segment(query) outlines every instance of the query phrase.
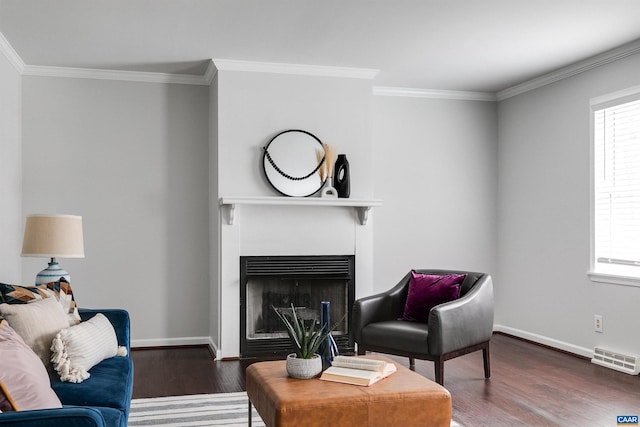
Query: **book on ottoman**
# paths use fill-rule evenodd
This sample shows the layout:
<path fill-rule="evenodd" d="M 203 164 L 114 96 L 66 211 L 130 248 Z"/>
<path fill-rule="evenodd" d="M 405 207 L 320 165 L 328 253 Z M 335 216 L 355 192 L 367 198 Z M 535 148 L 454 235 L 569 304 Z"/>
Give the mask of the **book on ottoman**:
<path fill-rule="evenodd" d="M 344 356 L 336 356 L 332 362 L 332 366 L 326 369 L 319 379 L 324 380 L 364 386 L 369 386 L 394 373 L 397 369 L 395 364 L 386 362 L 386 361 Z"/>

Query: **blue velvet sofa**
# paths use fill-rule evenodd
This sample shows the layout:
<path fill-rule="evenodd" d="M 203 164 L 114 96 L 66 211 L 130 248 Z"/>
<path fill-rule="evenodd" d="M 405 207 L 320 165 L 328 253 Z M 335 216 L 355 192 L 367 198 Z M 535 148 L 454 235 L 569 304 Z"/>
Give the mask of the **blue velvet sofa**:
<path fill-rule="evenodd" d="M 64 408 L 54 409 L 34 410 L 0 413 L 0 426 L 45 427 L 126 427 L 133 390 L 133 364 L 129 355 L 130 349 L 130 319 L 127 311 L 114 309 L 106 310 L 97 310 L 79 309 L 80 315 L 83 321 L 89 319 L 98 313 L 104 314 L 114 326 L 119 345 L 127 348 L 127 357 L 114 357 L 104 360 L 89 370 L 90 378 L 80 383 L 61 382 L 57 373 L 53 371 L 50 374 L 52 387 L 62 403 Z"/>

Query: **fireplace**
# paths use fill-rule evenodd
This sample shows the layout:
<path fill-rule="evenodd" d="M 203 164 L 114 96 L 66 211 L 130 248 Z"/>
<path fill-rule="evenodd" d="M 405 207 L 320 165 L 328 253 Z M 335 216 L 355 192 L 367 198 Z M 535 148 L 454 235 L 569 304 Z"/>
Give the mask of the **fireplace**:
<path fill-rule="evenodd" d="M 355 292 L 355 255 L 324 255 L 322 256 L 240 256 L 240 357 L 247 357 L 285 355 L 293 351 L 286 331 L 273 311 L 273 307 L 289 309 L 294 304 L 298 313 L 302 313 L 306 321 L 319 321 L 321 301 L 330 301 L 330 315 L 332 325 L 346 315 L 345 319 L 332 333 L 341 353 L 353 352 L 353 343 L 350 337 L 350 312 L 353 305 Z"/>

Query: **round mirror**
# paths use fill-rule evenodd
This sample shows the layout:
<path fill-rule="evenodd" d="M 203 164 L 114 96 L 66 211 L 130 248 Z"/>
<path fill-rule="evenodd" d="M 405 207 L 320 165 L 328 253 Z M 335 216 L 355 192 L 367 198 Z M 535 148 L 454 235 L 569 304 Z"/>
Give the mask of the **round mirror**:
<path fill-rule="evenodd" d="M 315 135 L 303 130 L 286 130 L 273 137 L 264 148 L 263 167 L 266 178 L 274 189 L 283 195 L 295 197 L 307 197 L 319 191 L 323 184 L 318 171 L 324 160 L 324 148 L 322 143 Z"/>

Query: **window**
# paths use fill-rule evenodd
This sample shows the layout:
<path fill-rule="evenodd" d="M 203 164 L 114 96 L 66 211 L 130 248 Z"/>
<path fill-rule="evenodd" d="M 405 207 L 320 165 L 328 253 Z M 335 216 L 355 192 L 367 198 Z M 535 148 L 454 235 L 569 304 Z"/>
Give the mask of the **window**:
<path fill-rule="evenodd" d="M 640 90 L 636 89 L 625 93 L 597 99 L 591 101 L 592 119 L 592 241 L 590 277 L 594 280 L 620 284 L 640 286 Z"/>

